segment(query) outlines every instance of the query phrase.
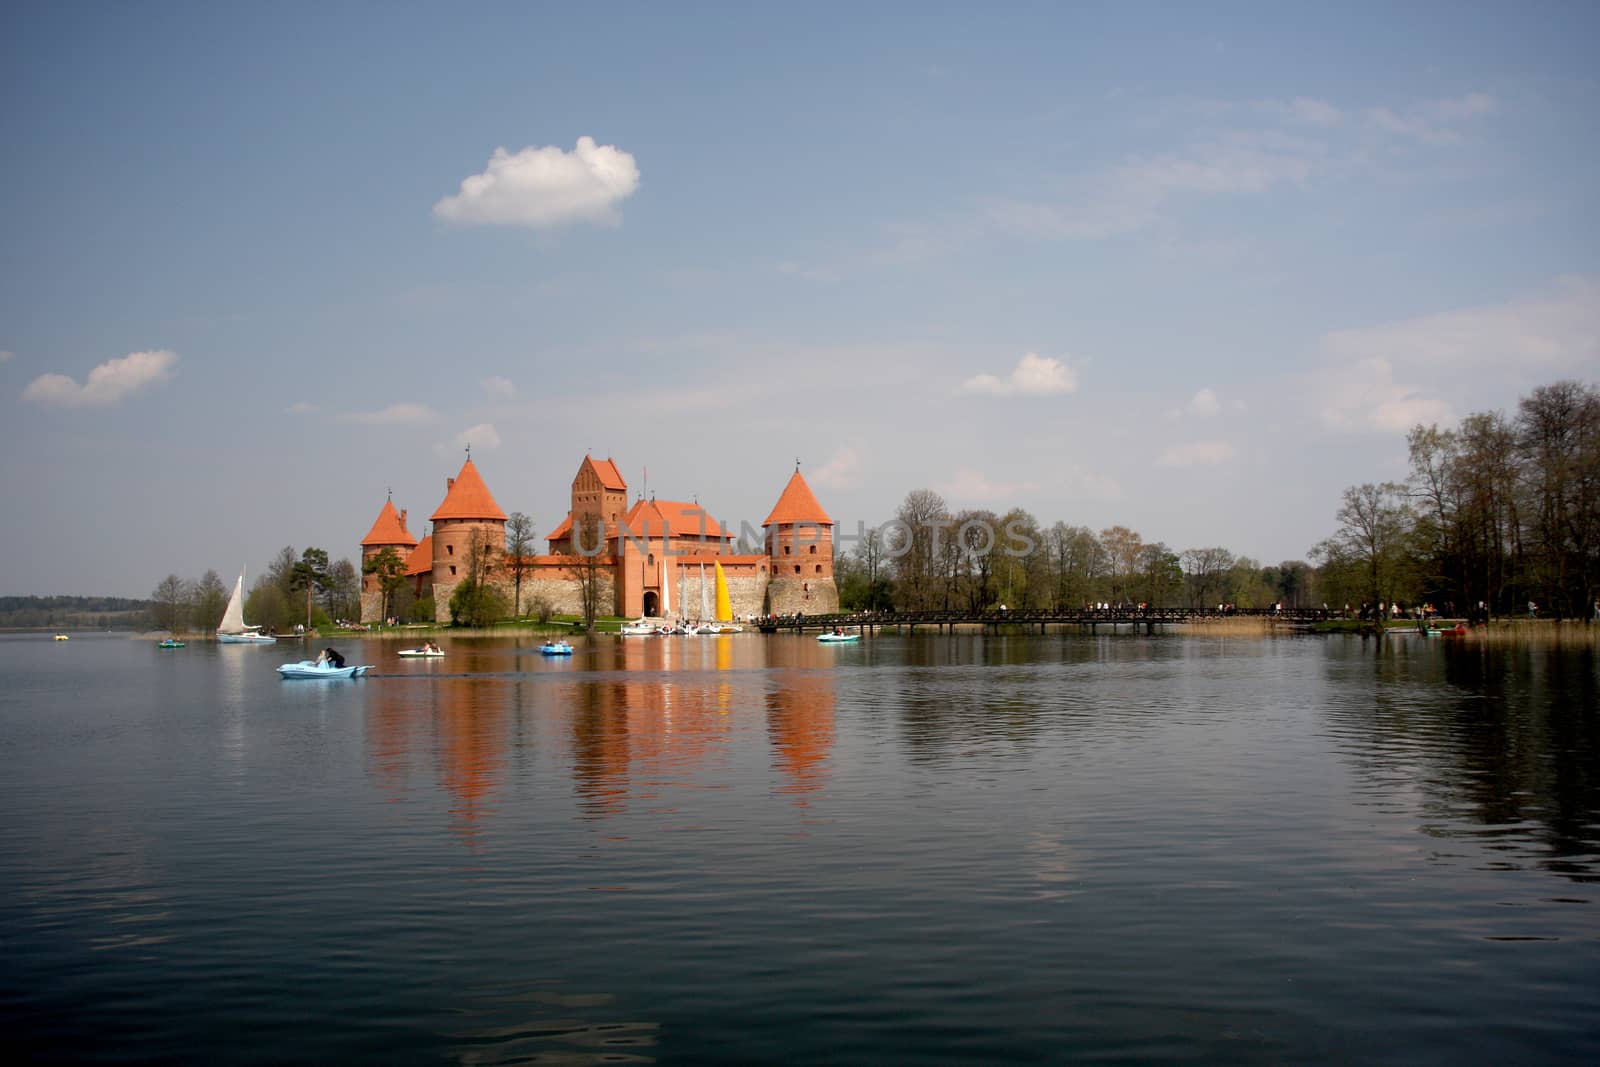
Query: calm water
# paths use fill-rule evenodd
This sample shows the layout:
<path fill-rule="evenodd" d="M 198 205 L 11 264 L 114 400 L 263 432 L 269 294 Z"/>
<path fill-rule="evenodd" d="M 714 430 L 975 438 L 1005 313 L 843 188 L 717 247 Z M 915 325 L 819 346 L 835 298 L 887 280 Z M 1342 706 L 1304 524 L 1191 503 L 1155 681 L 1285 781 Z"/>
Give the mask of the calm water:
<path fill-rule="evenodd" d="M 176 652 L 121 638 L 0 639 L 0 1050 L 38 1060 L 533 1064 L 1229 1062 L 1600 1063 L 1600 666 L 1591 654 L 1465 649 L 1426 639 L 884 638 L 856 647 L 744 635 L 603 642 L 563 662 L 502 642 L 447 641 L 444 661 L 400 661 L 393 645 L 341 643 L 351 661 L 377 663 L 383 674 L 350 682 L 280 682 L 273 668 L 298 650 L 197 644 Z"/>

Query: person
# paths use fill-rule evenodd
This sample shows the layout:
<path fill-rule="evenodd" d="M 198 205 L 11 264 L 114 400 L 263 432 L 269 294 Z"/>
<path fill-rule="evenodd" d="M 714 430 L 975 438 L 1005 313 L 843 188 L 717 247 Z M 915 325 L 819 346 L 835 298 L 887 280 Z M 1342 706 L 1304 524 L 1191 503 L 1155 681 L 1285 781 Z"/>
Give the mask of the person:
<path fill-rule="evenodd" d="M 316 662 L 316 666 L 321 667 L 327 664 L 328 657 L 327 650 L 325 649 L 319 652 Z"/>
<path fill-rule="evenodd" d="M 337 669 L 345 667 L 345 659 L 339 652 L 331 648 L 326 648 L 319 658 L 319 664 L 325 663 L 327 665 Z"/>

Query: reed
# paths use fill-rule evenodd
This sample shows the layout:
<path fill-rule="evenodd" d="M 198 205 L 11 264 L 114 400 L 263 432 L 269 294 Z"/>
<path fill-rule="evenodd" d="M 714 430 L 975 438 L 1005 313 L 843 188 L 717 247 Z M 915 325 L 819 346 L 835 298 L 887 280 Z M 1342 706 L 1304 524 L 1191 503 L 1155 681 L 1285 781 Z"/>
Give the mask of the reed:
<path fill-rule="evenodd" d="M 1600 623 L 1572 620 L 1501 619 L 1474 628 L 1463 639 L 1485 645 L 1508 646 L 1520 645 L 1571 648 L 1600 648 Z"/>

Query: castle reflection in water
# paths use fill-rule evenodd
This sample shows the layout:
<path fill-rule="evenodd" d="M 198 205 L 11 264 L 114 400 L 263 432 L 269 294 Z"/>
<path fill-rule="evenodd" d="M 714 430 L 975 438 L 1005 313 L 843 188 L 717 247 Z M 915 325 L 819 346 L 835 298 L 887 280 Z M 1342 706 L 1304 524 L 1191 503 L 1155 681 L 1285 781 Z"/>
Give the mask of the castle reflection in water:
<path fill-rule="evenodd" d="M 835 734 L 836 662 L 834 650 L 814 643 L 739 636 L 581 642 L 573 658 L 548 659 L 506 642 L 456 642 L 446 660 L 415 662 L 386 676 L 366 692 L 366 749 L 370 777 L 387 800 L 402 804 L 433 788 L 446 794 L 453 831 L 473 848 L 494 818 L 514 818 L 530 778 L 557 772 L 570 777 L 576 816 L 600 819 L 677 807 L 687 790 L 723 789 L 734 775 L 748 779 L 750 769 L 731 766 L 749 731 L 764 731 L 769 751 L 767 791 L 805 808 L 826 788 Z"/>

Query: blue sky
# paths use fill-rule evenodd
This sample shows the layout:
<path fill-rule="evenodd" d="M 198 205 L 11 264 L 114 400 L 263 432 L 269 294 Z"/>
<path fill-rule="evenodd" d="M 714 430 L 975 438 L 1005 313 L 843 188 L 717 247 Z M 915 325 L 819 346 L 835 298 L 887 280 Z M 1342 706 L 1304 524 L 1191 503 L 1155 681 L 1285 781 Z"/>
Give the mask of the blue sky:
<path fill-rule="evenodd" d="M 528 5 L 7 5 L 0 27 L 0 410 L 3 420 L 0 594 L 146 594 L 164 575 L 257 570 L 284 544 L 352 557 L 390 488 L 418 534 L 470 444 L 502 508 L 528 512 L 542 536 L 560 520 L 583 452 L 613 456 L 633 487 L 704 502 L 727 523 L 761 522 L 799 457 L 822 502 L 845 527 L 885 520 L 910 488 L 938 489 L 953 508 L 1025 506 L 1045 523 L 1130 527 L 1177 550 L 1218 544 L 1266 562 L 1298 558 L 1328 532 L 1344 485 L 1404 476 L 1406 427 L 1513 404 L 1534 385 L 1600 371 L 1600 276 L 1594 179 L 1600 86 L 1589 62 L 1600 19 L 1593 4 L 1492 5 L 966 5 L 624 5 L 578 12 Z"/>

